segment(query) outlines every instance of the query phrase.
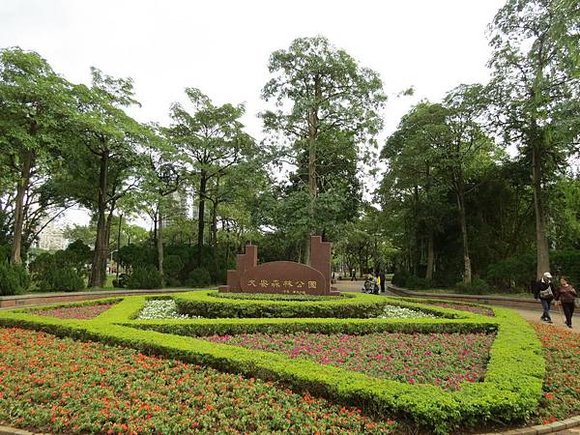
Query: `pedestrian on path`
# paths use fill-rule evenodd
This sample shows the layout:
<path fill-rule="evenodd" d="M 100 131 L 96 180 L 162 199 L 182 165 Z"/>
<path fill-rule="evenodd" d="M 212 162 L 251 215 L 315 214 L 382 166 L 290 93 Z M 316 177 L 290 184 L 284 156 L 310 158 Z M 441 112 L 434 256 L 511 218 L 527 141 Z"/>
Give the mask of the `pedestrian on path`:
<path fill-rule="evenodd" d="M 560 280 L 560 286 L 555 296 L 556 303 L 560 302 L 565 315 L 565 322 L 567 327 L 572 328 L 572 320 L 574 312 L 575 304 L 575 300 L 578 295 L 575 289 L 570 283 L 569 277 L 562 276 Z"/>
<path fill-rule="evenodd" d="M 542 306 L 543 312 L 541 318 L 544 322 L 552 323 L 550 312 L 551 304 L 554 298 L 556 291 L 552 282 L 552 276 L 550 272 L 545 272 L 540 280 L 535 282 L 534 285 L 533 291 L 535 299 L 539 299 Z"/>

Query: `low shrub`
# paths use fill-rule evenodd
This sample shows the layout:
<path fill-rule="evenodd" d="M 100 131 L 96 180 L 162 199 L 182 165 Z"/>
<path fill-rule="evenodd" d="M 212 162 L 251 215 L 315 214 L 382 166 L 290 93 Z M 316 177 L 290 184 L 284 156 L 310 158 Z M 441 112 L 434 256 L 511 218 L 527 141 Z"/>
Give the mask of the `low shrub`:
<path fill-rule="evenodd" d="M 187 281 L 187 285 L 194 287 L 203 287 L 208 286 L 211 282 L 211 278 L 210 274 L 207 269 L 202 267 L 198 268 L 192 270 L 189 275 Z"/>
<path fill-rule="evenodd" d="M 155 267 L 151 266 L 147 266 L 143 267 L 135 267 L 132 272 L 127 279 L 126 287 L 130 289 L 155 289 L 161 287 L 161 276 L 159 272 Z"/>
<path fill-rule="evenodd" d="M 310 318 L 314 317 L 327 318 L 331 317 L 344 318 L 367 318 L 381 315 L 387 302 L 386 298 L 376 297 L 369 299 L 359 294 L 351 298 L 338 298 L 334 300 L 312 301 L 285 301 L 269 299 L 262 300 L 215 298 L 216 291 L 210 292 L 195 292 L 175 298 L 179 313 L 208 318 L 256 318 L 261 317 L 272 318 L 277 317 L 288 318 L 299 317 Z"/>
<path fill-rule="evenodd" d="M 164 277 L 168 286 L 179 286 L 180 282 L 178 278 L 184 266 L 184 263 L 180 256 L 176 255 L 169 255 L 164 258 L 164 263 L 163 267 L 164 271 Z"/>
<path fill-rule="evenodd" d="M 455 286 L 455 292 L 462 294 L 475 294 L 473 295 L 482 294 L 487 294 L 492 292 L 492 289 L 488 283 L 484 280 L 480 278 L 474 278 L 471 283 L 467 284 L 462 282 L 457 283 Z"/>
<path fill-rule="evenodd" d="M 211 295 L 211 296 L 219 298 L 230 299 L 253 300 L 270 300 L 293 301 L 321 301 L 325 300 L 330 301 L 335 301 L 343 298 L 354 297 L 348 294 L 342 294 L 339 296 L 322 296 L 303 294 L 278 294 L 256 293 L 226 293 L 218 292 Z"/>
<path fill-rule="evenodd" d="M 212 319 L 128 322 L 125 326 L 118 323 L 142 307 L 146 299 L 138 297 L 126 299 L 94 320 L 88 322 L 56 319 L 12 311 L 0 311 L 0 325 L 40 329 L 61 336 L 69 336 L 85 340 L 96 340 L 111 344 L 128 346 L 149 354 L 156 354 L 251 377 L 273 380 L 299 390 L 330 398 L 334 403 L 358 405 L 367 412 L 382 417 L 400 417 L 430 433 L 442 434 L 468 427 L 482 427 L 487 423 L 509 424 L 526 420 L 535 409 L 541 396 L 545 367 L 540 344 L 533 330 L 524 319 L 507 309 L 495 308 L 496 318 L 490 318 L 464 313 L 457 319 L 418 319 L 413 321 L 370 319 L 228 319 L 218 320 Z M 379 379 L 337 367 L 325 366 L 300 358 L 293 359 L 269 352 L 255 351 L 194 338 L 141 330 L 127 327 L 136 324 L 158 325 L 170 328 L 191 328 L 202 325 L 220 335 L 220 328 L 247 328 L 270 333 L 270 327 L 287 334 L 294 327 L 308 326 L 321 331 L 346 331 L 345 333 L 363 334 L 396 328 L 402 331 L 417 332 L 427 327 L 468 329 L 495 328 L 498 334 L 492 346 L 484 382 L 463 384 L 458 391 L 448 392 L 434 385 L 422 384 L 411 385 L 399 382 Z M 369 298 L 388 299 L 369 295 L 358 295 Z M 255 304 L 263 301 L 236 301 Z M 452 310 L 436 309 L 444 313 Z M 204 294 L 207 299 L 207 292 L 191 292 Z M 348 304 L 348 300 L 335 303 Z M 286 304 L 278 301 L 270 304 Z"/>
<path fill-rule="evenodd" d="M 407 280 L 408 279 L 410 275 L 408 272 L 404 271 L 397 271 L 393 276 L 391 281 L 393 285 L 400 287 L 405 287 Z"/>
<path fill-rule="evenodd" d="M 30 278 L 24 267 L 17 265 L 11 265 L 6 261 L 0 261 L 0 295 L 7 296 L 24 293 L 28 289 L 30 282 Z"/>
<path fill-rule="evenodd" d="M 427 289 L 431 287 L 432 287 L 432 282 L 429 280 L 425 278 L 421 278 L 413 275 L 409 275 L 407 279 L 404 286 L 405 288 L 417 290 L 415 289 Z"/>

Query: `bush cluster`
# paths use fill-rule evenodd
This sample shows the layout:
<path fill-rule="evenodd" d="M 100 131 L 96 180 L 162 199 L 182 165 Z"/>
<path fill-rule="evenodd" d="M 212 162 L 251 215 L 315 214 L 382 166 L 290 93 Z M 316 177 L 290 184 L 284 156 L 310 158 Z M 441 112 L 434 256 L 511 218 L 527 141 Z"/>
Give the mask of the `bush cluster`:
<path fill-rule="evenodd" d="M 77 291 L 85 288 L 91 257 L 91 251 L 89 247 L 85 245 L 80 241 L 75 241 L 68 246 L 65 250 L 60 250 L 53 253 L 43 253 L 37 256 L 30 264 L 30 271 L 38 289 L 46 292 L 64 291 L 68 292 Z"/>
<path fill-rule="evenodd" d="M 380 319 L 210 319 L 131 322 L 130 317 L 140 311 L 147 298 L 130 296 L 91 322 L 63 320 L 10 311 L 0 312 L 0 325 L 32 327 L 59 335 L 131 347 L 143 352 L 156 354 L 251 377 L 274 380 L 298 390 L 329 398 L 336 403 L 358 405 L 364 404 L 365 411 L 379 416 L 405 419 L 430 432 L 440 434 L 466 427 L 480 427 L 490 422 L 508 424 L 525 420 L 536 408 L 541 397 L 545 367 L 540 344 L 533 330 L 526 321 L 507 309 L 495 308 L 496 317 L 491 318 L 468 313 L 459 313 L 454 318 L 418 319 L 413 321 Z M 451 393 L 433 385 L 421 384 L 414 385 L 374 378 L 363 374 L 302 359 L 291 359 L 283 355 L 250 350 L 195 338 L 177 336 L 183 328 L 211 330 L 219 334 L 223 331 L 291 332 L 294 328 L 311 332 L 361 334 L 397 329 L 403 332 L 420 331 L 428 328 L 446 330 L 455 328 L 460 331 L 490 329 L 498 332 L 491 350 L 484 382 L 463 384 L 460 390 Z M 165 334 L 135 329 L 137 325 L 166 328 Z M 443 314 L 450 314 L 453 310 L 431 307 Z M 368 298 L 387 299 L 362 294 Z M 242 301 L 256 303 L 262 301 Z"/>
<path fill-rule="evenodd" d="M 193 292 L 186 295 L 175 297 L 179 313 L 208 318 L 273 318 L 277 317 L 286 318 L 300 317 L 305 318 L 327 318 L 331 317 L 344 318 L 364 318 L 375 317 L 382 314 L 387 301 L 385 298 L 367 298 L 366 295 L 358 294 L 352 298 L 338 298 L 334 300 L 310 301 L 289 301 L 266 299 L 241 299 L 215 298 L 216 291 L 210 292 Z"/>
<path fill-rule="evenodd" d="M 0 296 L 6 296 L 15 295 L 23 293 L 28 289 L 30 282 L 29 276 L 24 267 L 17 265 L 10 265 L 6 260 L 0 260 Z"/>
<path fill-rule="evenodd" d="M 213 283 L 225 283 L 227 270 L 234 267 L 235 259 L 235 254 L 229 251 L 227 247 L 220 246 L 214 247 L 205 246 L 201 248 L 201 254 L 197 245 L 175 244 L 167 244 L 165 248 L 164 265 L 164 276 L 165 284 L 170 287 L 184 286 L 203 287 Z M 119 264 L 127 270 L 130 277 L 137 267 L 145 267 L 158 268 L 158 254 L 155 247 L 145 244 L 130 244 L 121 248 L 118 253 Z M 150 283 L 146 288 L 152 288 Z M 119 285 L 124 284 L 119 281 Z"/>
<path fill-rule="evenodd" d="M 155 289 L 161 287 L 161 276 L 158 270 L 153 266 L 150 265 L 146 266 L 135 267 L 132 272 L 127 278 L 126 283 L 126 287 L 130 289 Z"/>

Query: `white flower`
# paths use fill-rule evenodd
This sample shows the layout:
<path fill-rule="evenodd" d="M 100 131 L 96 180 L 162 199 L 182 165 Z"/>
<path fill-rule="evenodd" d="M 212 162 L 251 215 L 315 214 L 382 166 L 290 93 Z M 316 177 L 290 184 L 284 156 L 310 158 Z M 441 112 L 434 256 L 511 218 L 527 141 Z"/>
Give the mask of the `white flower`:
<path fill-rule="evenodd" d="M 410 318 L 436 318 L 436 315 L 426 313 L 421 311 L 411 309 L 392 305 L 386 305 L 383 311 L 383 314 L 379 315 L 378 318 L 403 318 L 401 319 Z"/>
<path fill-rule="evenodd" d="M 148 300 L 136 319 L 141 320 L 173 319 L 186 319 L 193 318 L 195 317 L 178 313 L 175 301 L 170 299 L 166 300 L 154 300 Z"/>

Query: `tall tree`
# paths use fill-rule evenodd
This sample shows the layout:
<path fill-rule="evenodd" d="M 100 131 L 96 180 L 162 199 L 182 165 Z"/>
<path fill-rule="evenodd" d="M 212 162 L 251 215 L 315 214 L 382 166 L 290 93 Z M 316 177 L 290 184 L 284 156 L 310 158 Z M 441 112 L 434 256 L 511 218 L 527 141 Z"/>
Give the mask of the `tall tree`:
<path fill-rule="evenodd" d="M 109 252 L 109 239 L 114 212 L 120 199 L 136 186 L 144 160 L 139 152 L 138 146 L 146 141 L 148 136 L 146 129 L 125 113 L 124 108 L 132 104 L 138 104 L 134 98 L 132 79 L 114 78 L 104 74 L 96 68 L 92 68 L 92 86 L 89 88 L 83 85 L 77 86 L 75 90 L 77 98 L 79 114 L 75 121 L 76 132 L 80 147 L 74 155 L 70 155 L 69 175 L 70 179 L 70 189 L 75 191 L 79 201 L 92 210 L 96 216 L 97 229 L 94 255 L 89 283 L 89 287 L 102 287 L 106 278 L 106 265 Z"/>
<path fill-rule="evenodd" d="M 383 125 L 380 111 L 386 98 L 383 92 L 381 79 L 377 73 L 367 68 L 360 67 L 356 61 L 344 51 L 334 48 L 325 37 L 312 37 L 293 40 L 288 50 L 278 50 L 271 54 L 268 67 L 272 77 L 263 88 L 262 95 L 265 100 L 274 100 L 278 109 L 264 112 L 262 116 L 266 130 L 284 137 L 288 146 L 284 151 L 294 164 L 303 168 L 302 172 L 307 173 L 305 190 L 308 194 L 308 209 L 311 223 L 313 222 L 320 188 L 320 162 L 329 151 L 355 162 L 357 157 L 365 163 L 372 160 L 375 143 L 374 138 Z M 316 230 L 310 223 L 309 234 Z M 309 262 L 309 248 L 305 262 Z"/>
<path fill-rule="evenodd" d="M 2 178 L 5 183 L 9 177 L 16 185 L 14 198 L 11 262 L 15 264 L 21 264 L 22 235 L 25 224 L 26 196 L 31 184 L 31 180 L 37 175 L 37 168 L 44 163 L 56 149 L 62 146 L 61 135 L 61 127 L 71 110 L 70 84 L 56 74 L 47 62 L 36 53 L 24 51 L 18 48 L 0 49 L 0 144 L 2 151 L 0 162 L 3 174 Z"/>
<path fill-rule="evenodd" d="M 208 197 L 208 183 L 222 176 L 248 155 L 255 152 L 253 139 L 243 131 L 243 125 L 239 120 L 243 115 L 245 110 L 243 105 L 234 106 L 230 104 L 219 106 L 214 105 L 208 96 L 204 95 L 200 90 L 188 87 L 185 91 L 195 111 L 191 114 L 179 103 L 172 104 L 170 113 L 173 123 L 167 131 L 168 137 L 178 148 L 186 160 L 190 163 L 192 170 L 198 181 L 198 253 L 201 257 L 204 244 L 205 222 L 205 208 Z"/>
<path fill-rule="evenodd" d="M 554 173 L 565 166 L 565 160 L 570 154 L 578 150 L 580 130 L 580 8 L 576 0 L 508 0 L 496 15 L 491 25 L 491 45 L 493 53 L 489 64 L 493 70 L 493 77 L 489 88 L 498 109 L 497 124 L 503 133 L 506 143 L 517 145 L 521 156 L 529 165 L 533 192 L 536 224 L 537 276 L 550 269 L 549 250 L 546 225 L 546 211 L 547 189 Z"/>
<path fill-rule="evenodd" d="M 464 268 L 463 279 L 465 283 L 471 283 L 472 271 L 466 215 L 466 194 L 476 186 L 468 181 L 493 161 L 495 148 L 494 144 L 483 131 L 478 121 L 485 105 L 481 95 L 482 90 L 480 85 L 466 86 L 462 85 L 450 92 L 442 104 L 421 103 L 402 121 L 397 132 L 388 139 L 382 156 L 388 157 L 395 162 L 394 168 L 402 169 L 401 176 L 406 174 L 407 184 L 411 183 L 417 204 L 419 204 L 419 190 L 423 191 L 422 195 L 432 201 L 435 183 L 451 191 L 455 197 L 458 222 L 461 232 Z M 427 223 L 430 228 L 427 275 L 432 276 L 433 258 L 432 242 L 433 243 L 432 223 Z"/>

